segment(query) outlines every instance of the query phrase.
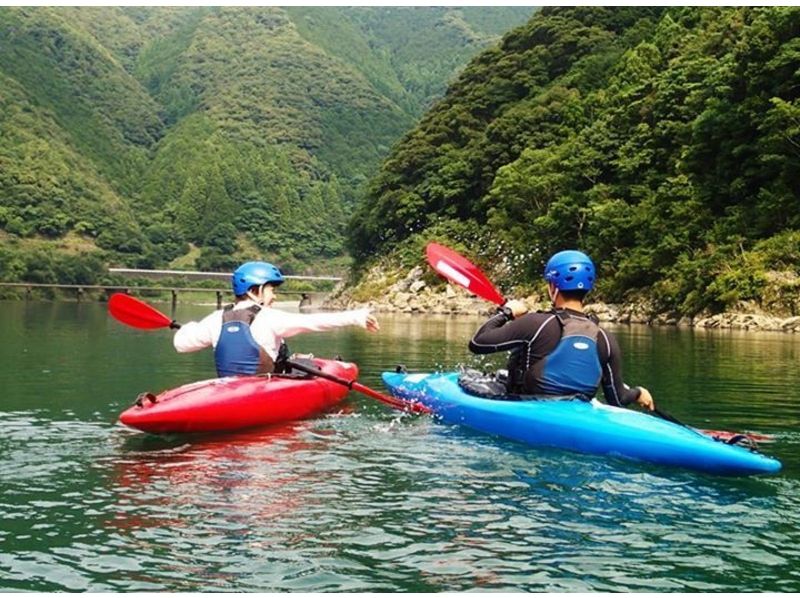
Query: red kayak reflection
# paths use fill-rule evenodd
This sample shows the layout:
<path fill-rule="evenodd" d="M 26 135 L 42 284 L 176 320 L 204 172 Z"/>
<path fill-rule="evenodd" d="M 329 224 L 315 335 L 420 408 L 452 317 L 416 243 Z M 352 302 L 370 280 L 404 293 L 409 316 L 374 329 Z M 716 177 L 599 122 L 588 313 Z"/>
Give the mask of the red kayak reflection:
<path fill-rule="evenodd" d="M 322 461 L 328 450 L 329 440 L 340 442 L 337 432 L 321 418 L 210 436 L 179 438 L 136 435 L 128 440 L 116 464 L 113 490 L 118 496 L 116 513 L 108 525 L 130 532 L 141 529 L 163 527 L 198 527 L 198 518 L 223 520 L 227 531 L 245 538 L 248 534 L 246 522 L 254 518 L 263 519 L 275 518 L 302 507 L 304 502 L 313 498 L 305 489 L 314 484 L 314 477 L 325 475 L 315 464 Z M 326 417 L 346 416 L 353 410 L 346 408 Z"/>

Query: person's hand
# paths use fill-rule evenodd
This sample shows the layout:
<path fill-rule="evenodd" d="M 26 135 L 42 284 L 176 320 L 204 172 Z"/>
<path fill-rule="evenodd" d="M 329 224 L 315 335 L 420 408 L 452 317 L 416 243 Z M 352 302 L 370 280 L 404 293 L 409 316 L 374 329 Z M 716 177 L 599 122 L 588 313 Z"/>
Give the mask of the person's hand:
<path fill-rule="evenodd" d="M 518 300 L 510 300 L 505 303 L 504 307 L 506 307 L 510 309 L 514 317 L 517 318 L 525 314 L 529 311 L 528 307 L 524 301 Z"/>
<path fill-rule="evenodd" d="M 654 401 L 650 393 L 645 387 L 640 387 L 640 394 L 637 400 L 637 404 L 646 409 L 650 411 L 654 411 L 655 407 Z"/>
<path fill-rule="evenodd" d="M 366 320 L 366 329 L 371 332 L 377 332 L 380 328 L 379 324 L 376 318 L 372 314 L 368 314 Z"/>

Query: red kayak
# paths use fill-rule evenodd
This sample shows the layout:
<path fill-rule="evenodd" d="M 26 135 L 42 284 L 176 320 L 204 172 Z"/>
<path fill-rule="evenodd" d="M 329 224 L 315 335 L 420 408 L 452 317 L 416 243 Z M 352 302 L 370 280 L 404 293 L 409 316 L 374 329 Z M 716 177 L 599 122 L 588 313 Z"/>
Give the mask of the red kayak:
<path fill-rule="evenodd" d="M 192 433 L 229 431 L 302 419 L 332 407 L 344 399 L 349 390 L 347 386 L 317 377 L 291 377 L 279 375 L 216 378 L 192 383 L 154 395 L 150 393 L 141 394 L 136 404 L 120 414 L 120 423 L 150 433 Z M 358 377 L 358 369 L 355 364 L 333 360 L 313 359 L 314 363 L 326 373 L 351 382 Z"/>

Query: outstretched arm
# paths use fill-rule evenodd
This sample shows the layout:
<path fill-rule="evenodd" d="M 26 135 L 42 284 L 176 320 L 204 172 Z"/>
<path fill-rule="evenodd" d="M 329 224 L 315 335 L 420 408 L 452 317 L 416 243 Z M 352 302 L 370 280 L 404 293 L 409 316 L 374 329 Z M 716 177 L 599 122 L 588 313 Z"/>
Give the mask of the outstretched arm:
<path fill-rule="evenodd" d="M 376 318 L 370 314 L 368 308 L 355 310 L 323 313 L 303 314 L 274 310 L 267 320 L 274 334 L 282 338 L 288 338 L 306 332 L 318 332 L 346 326 L 359 326 L 371 331 L 378 331 L 379 325 Z"/>

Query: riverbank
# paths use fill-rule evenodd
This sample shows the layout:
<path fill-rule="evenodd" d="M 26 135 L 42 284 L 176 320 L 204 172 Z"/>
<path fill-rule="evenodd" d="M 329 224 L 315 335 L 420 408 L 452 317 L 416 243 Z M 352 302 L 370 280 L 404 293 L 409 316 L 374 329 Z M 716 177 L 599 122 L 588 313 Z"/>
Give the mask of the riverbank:
<path fill-rule="evenodd" d="M 431 280 L 428 272 L 419 266 L 405 274 L 399 272 L 385 273 L 378 270 L 371 271 L 358 286 L 336 289 L 323 304 L 324 309 L 352 309 L 369 306 L 375 313 L 441 314 L 490 316 L 497 307 L 459 287 L 448 284 L 442 285 L 437 279 Z M 596 316 L 602 322 L 735 330 L 772 331 L 790 333 L 800 333 L 800 316 L 784 317 L 761 312 L 756 309 L 715 314 L 705 313 L 690 317 L 666 313 L 657 313 L 646 303 L 622 305 L 598 302 L 586 304 L 586 311 Z M 545 298 L 535 295 L 522 298 L 532 311 L 549 309 L 549 303 Z"/>

